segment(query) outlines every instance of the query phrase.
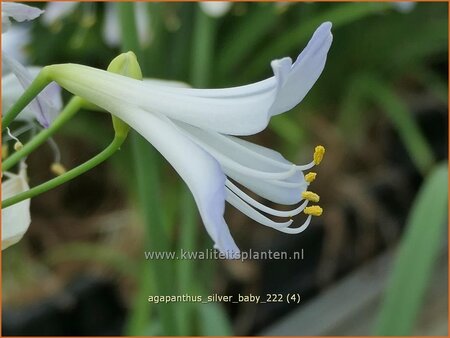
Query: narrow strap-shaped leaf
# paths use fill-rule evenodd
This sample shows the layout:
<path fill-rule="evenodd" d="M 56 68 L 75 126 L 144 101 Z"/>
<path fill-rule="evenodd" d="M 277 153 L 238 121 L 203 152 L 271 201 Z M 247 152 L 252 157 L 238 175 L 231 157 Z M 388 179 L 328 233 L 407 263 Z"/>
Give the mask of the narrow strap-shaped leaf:
<path fill-rule="evenodd" d="M 446 163 L 437 167 L 426 179 L 416 198 L 407 221 L 406 231 L 400 245 L 398 253 L 377 322 L 375 334 L 380 336 L 389 335 L 412 335 L 415 322 L 420 310 L 437 255 L 442 247 L 443 236 L 446 223 L 445 218 L 447 212 L 448 190 L 448 168 Z"/>

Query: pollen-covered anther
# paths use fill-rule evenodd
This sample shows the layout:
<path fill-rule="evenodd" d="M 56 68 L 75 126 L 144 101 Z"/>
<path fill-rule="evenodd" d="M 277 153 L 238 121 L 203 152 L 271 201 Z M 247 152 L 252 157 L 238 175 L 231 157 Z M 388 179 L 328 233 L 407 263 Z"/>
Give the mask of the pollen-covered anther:
<path fill-rule="evenodd" d="M 317 174 L 314 172 L 311 172 L 307 173 L 304 177 L 306 182 L 309 183 L 313 182 L 316 178 Z"/>
<path fill-rule="evenodd" d="M 17 151 L 21 150 L 23 148 L 23 144 L 19 141 L 16 141 L 14 145 L 14 150 Z"/>
<path fill-rule="evenodd" d="M 315 147 L 315 151 L 313 157 L 314 163 L 315 165 L 319 165 L 323 159 L 323 157 L 325 153 L 325 148 L 322 146 L 320 145 Z"/>
<path fill-rule="evenodd" d="M 317 194 L 313 192 L 309 191 L 305 191 L 303 192 L 302 193 L 302 198 L 309 201 L 318 203 L 320 199 L 320 196 Z"/>
<path fill-rule="evenodd" d="M 314 205 L 312 206 L 307 207 L 304 209 L 304 213 L 307 215 L 317 216 L 321 216 L 323 212 L 323 210 L 320 206 L 316 205 Z"/>
<path fill-rule="evenodd" d="M 60 163 L 58 162 L 56 162 L 52 164 L 50 168 L 51 172 L 56 175 L 59 176 L 67 172 L 66 168 Z"/>

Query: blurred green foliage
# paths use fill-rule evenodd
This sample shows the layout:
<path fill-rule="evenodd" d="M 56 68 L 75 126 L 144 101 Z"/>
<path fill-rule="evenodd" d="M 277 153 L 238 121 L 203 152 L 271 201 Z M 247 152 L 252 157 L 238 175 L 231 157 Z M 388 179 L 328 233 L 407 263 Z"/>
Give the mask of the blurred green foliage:
<path fill-rule="evenodd" d="M 442 237 L 446 231 L 444 227 L 448 209 L 448 164 L 442 164 L 434 169 L 426 179 L 416 198 L 407 222 L 407 227 L 401 243 L 389 285 L 386 292 L 386 296 L 380 311 L 375 333 L 380 336 L 391 335 L 401 336 L 414 334 L 413 330 L 416 324 L 415 320 L 421 308 L 430 277 L 433 271 L 434 264 L 441 250 L 443 244 Z"/>

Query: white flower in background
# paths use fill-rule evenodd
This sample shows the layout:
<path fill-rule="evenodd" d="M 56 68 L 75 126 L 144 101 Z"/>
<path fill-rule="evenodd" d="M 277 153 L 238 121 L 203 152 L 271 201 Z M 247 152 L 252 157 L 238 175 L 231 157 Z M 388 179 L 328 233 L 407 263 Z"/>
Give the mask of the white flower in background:
<path fill-rule="evenodd" d="M 2 3 L 2 54 L 5 53 L 20 62 L 25 62 L 26 58 L 24 50 L 30 39 L 29 34 L 29 29 L 25 26 L 21 26 L 13 25 L 10 19 L 11 17 L 16 21 L 21 22 L 35 19 L 44 12 L 39 9 L 18 3 Z M 5 73 L 4 68 L 1 72 Z M 9 34 L 3 34 L 7 32 Z"/>
<path fill-rule="evenodd" d="M 17 116 L 16 120 L 31 122 L 37 117 L 42 126 L 48 126 L 56 117 L 62 108 L 61 88 L 56 83 L 52 83 L 40 93 L 40 101 L 44 101 L 44 103 L 47 107 L 46 113 L 42 112 L 41 107 L 36 101 L 31 103 Z M 27 67 L 26 71 L 29 75 L 24 76 L 19 75 L 25 83 L 21 83 L 15 73 L 10 73 L 2 77 L 2 111 L 4 112 L 8 111 L 11 107 L 20 97 L 24 92 L 25 89 L 38 74 L 42 68 L 40 67 Z"/>
<path fill-rule="evenodd" d="M 42 17 L 43 24 L 47 26 L 58 26 L 62 20 L 73 13 L 77 9 L 78 5 L 82 6 L 86 13 L 85 17 L 91 18 L 88 20 L 81 20 L 92 24 L 92 18 L 96 19 L 93 7 L 95 3 L 88 3 L 84 4 L 79 2 L 56 1 L 47 3 L 44 14 Z M 120 46 L 121 40 L 121 35 L 119 27 L 117 4 L 113 3 L 105 3 L 105 14 L 103 26 L 103 37 L 105 42 L 111 47 L 116 47 Z M 145 2 L 135 2 L 134 6 L 137 30 L 140 43 L 142 47 L 148 46 L 151 41 L 150 17 L 147 5 Z"/>
<path fill-rule="evenodd" d="M 47 26 L 55 25 L 60 21 L 74 12 L 79 3 L 80 2 L 64 1 L 59 2 L 50 2 L 46 4 L 44 16 L 43 14 L 42 19 L 42 23 Z"/>
<path fill-rule="evenodd" d="M 3 250 L 16 243 L 21 239 L 27 230 L 31 222 L 30 211 L 30 199 L 28 199 L 2 210 L 2 250 Z M 27 182 L 26 167 L 23 162 L 18 175 L 9 173 L 3 173 L 8 179 L 2 183 L 2 199 L 6 199 L 30 189 Z"/>
<path fill-rule="evenodd" d="M 30 35 L 29 28 L 23 26 L 13 25 L 8 29 L 7 34 L 2 34 L 2 52 L 7 54 L 12 58 L 23 64 L 27 62 L 27 56 L 25 50 L 30 41 Z"/>
<path fill-rule="evenodd" d="M 202 1 L 198 3 L 201 9 L 202 9 L 204 13 L 211 17 L 218 18 L 224 16 L 230 10 L 232 6 L 232 2 L 224 1 Z"/>
<path fill-rule="evenodd" d="M 5 33 L 11 25 L 11 21 L 10 18 L 13 18 L 15 21 L 20 22 L 32 20 L 40 16 L 44 12 L 37 8 L 26 5 L 20 3 L 8 2 L 2 2 L 2 33 Z"/>
<path fill-rule="evenodd" d="M 35 19 L 43 13 L 43 10 L 18 3 L 9 3 L 2 3 L 2 34 L 3 42 L 13 41 L 14 47 L 9 44 L 2 43 L 2 113 L 6 112 L 10 107 L 20 96 L 31 83 L 37 74 L 35 70 L 33 75 L 29 69 L 23 66 L 15 57 L 20 56 L 21 60 L 25 57 L 17 49 L 23 50 L 24 45 L 30 40 L 26 30 L 19 31 L 12 24 L 10 17 L 19 22 Z M 21 114 L 21 118 L 27 120 L 31 120 L 29 112 L 32 111 L 35 117 L 41 125 L 47 128 L 58 114 L 62 106 L 59 86 L 52 84 L 32 101 L 25 111 Z M 12 55 L 7 52 L 12 50 Z"/>
<path fill-rule="evenodd" d="M 417 4 L 416 2 L 402 1 L 395 1 L 397 2 L 392 2 L 392 5 L 400 12 L 404 13 L 408 13 L 412 11 L 415 7 Z"/>
<path fill-rule="evenodd" d="M 307 227 L 313 215 L 321 215 L 322 209 L 318 206 L 306 207 L 309 200 L 317 202 L 319 198 L 316 194 L 307 191 L 307 186 L 315 177 L 315 173 L 302 174 L 321 161 L 324 151 L 323 147 L 317 146 L 313 162 L 302 166 L 294 165 L 277 152 L 230 135 L 249 135 L 257 133 L 265 129 L 271 117 L 292 109 L 303 99 L 321 74 L 332 42 L 331 23 L 327 22 L 320 26 L 294 63 L 289 57 L 272 61 L 273 77 L 250 85 L 224 89 L 196 89 L 173 87 L 136 80 L 90 67 L 72 64 L 56 65 L 45 67 L 48 74 L 63 87 L 74 94 L 80 96 L 120 118 L 142 135 L 166 158 L 185 181 L 193 194 L 206 229 L 220 251 L 228 255 L 239 252 L 224 219 L 225 200 L 259 223 L 287 233 L 299 233 Z M 300 206 L 289 211 L 279 211 L 265 206 L 246 194 L 233 181 L 272 202 L 289 205 L 293 205 L 302 202 Z M 309 215 L 305 223 L 298 228 L 291 228 L 292 220 L 277 223 L 263 214 L 289 218 L 302 211 Z"/>
<path fill-rule="evenodd" d="M 108 3 L 105 10 L 105 16 L 103 28 L 103 37 L 106 43 L 111 47 L 117 47 L 121 45 L 122 40 L 119 28 L 117 4 L 112 3 Z M 135 2 L 134 7 L 138 37 L 141 47 L 147 47 L 152 41 L 151 18 L 146 2 Z"/>

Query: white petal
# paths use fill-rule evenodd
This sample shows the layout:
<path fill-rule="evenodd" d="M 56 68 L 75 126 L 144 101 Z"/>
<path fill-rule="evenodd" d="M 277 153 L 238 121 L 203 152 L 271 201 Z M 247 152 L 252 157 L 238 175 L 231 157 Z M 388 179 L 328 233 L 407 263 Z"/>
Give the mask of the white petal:
<path fill-rule="evenodd" d="M 3 250 L 16 243 L 21 239 L 27 230 L 31 222 L 30 211 L 30 199 L 28 199 L 2 210 L 2 250 Z M 4 200 L 29 189 L 24 168 L 18 175 L 9 174 L 10 177 L 2 183 L 2 198 Z"/>
<path fill-rule="evenodd" d="M 24 91 L 23 87 L 20 83 L 17 78 L 12 72 L 7 75 L 2 77 L 2 114 L 8 111 L 11 107 L 20 97 Z M 31 121 L 35 119 L 35 115 L 30 105 L 28 105 L 16 118 L 17 120 L 26 121 Z"/>
<path fill-rule="evenodd" d="M 291 109 L 301 102 L 317 80 L 322 72 L 324 68 L 328 51 L 332 43 L 331 22 L 325 22 L 316 30 L 307 46 L 300 54 L 292 67 L 290 58 L 272 61 L 272 67 L 279 80 L 280 89 L 276 99 L 271 108 L 271 115 L 276 115 L 282 113 Z"/>
<path fill-rule="evenodd" d="M 223 16 L 229 11 L 232 5 L 232 3 L 227 1 L 200 1 L 199 5 L 203 12 L 209 16 L 216 18 Z"/>
<path fill-rule="evenodd" d="M 305 50 L 299 57 L 292 67 L 287 67 L 288 60 L 282 61 L 280 65 L 275 61 L 275 77 L 246 86 L 226 89 L 191 89 L 146 85 L 139 81 L 85 66 L 69 64 L 52 66 L 55 77 L 59 84 L 68 90 L 109 111 L 114 106 L 121 102 L 125 104 L 134 105 L 150 112 L 160 113 L 172 119 L 184 122 L 205 129 L 213 130 L 221 133 L 235 135 L 248 135 L 256 133 L 264 129 L 267 125 L 271 115 L 280 113 L 290 109 L 304 97 L 322 71 L 332 37 L 330 31 L 331 24 L 327 23 L 319 27 Z"/>
<path fill-rule="evenodd" d="M 226 224 L 223 216 L 225 205 L 225 177 L 218 163 L 207 153 L 182 134 L 172 122 L 163 116 L 148 113 L 142 110 L 130 109 L 122 105 L 110 112 L 123 120 L 150 142 L 171 164 L 187 184 L 194 197 L 204 224 L 216 247 L 223 252 L 239 252 Z"/>
<path fill-rule="evenodd" d="M 186 88 L 190 88 L 190 85 L 184 82 L 178 81 L 167 80 L 150 78 L 144 78 L 143 80 L 144 84 L 151 87 L 155 87 L 159 88 L 164 87 L 169 87 Z"/>
<path fill-rule="evenodd" d="M 37 67 L 26 68 L 20 64 L 20 63 L 4 54 L 2 56 L 2 61 L 9 67 L 12 72 L 2 79 L 2 90 L 4 90 L 2 97 L 2 106 L 3 112 L 6 112 L 16 101 L 37 75 L 40 69 Z M 57 116 L 62 106 L 61 91 L 59 86 L 55 83 L 51 83 L 38 95 L 36 99 L 29 104 L 22 116 L 22 118 L 29 116 L 26 111 L 31 110 L 41 125 L 47 128 Z"/>
<path fill-rule="evenodd" d="M 175 122 L 191 139 L 202 147 L 218 160 L 227 175 L 255 193 L 267 199 L 276 203 L 292 205 L 297 203 L 302 199 L 301 194 L 307 187 L 303 174 L 300 170 L 296 169 L 292 163 L 287 160 L 279 153 L 275 151 L 235 137 L 222 135 L 215 132 L 207 131 L 179 122 Z M 274 179 L 269 177 L 275 173 L 279 176 L 280 171 L 286 173 L 285 178 Z"/>
<path fill-rule="evenodd" d="M 186 135 L 215 158 L 220 164 L 224 170 L 231 169 L 235 170 L 241 173 L 252 177 L 261 179 L 282 180 L 295 175 L 297 168 L 293 165 L 283 169 L 277 168 L 273 171 L 266 171 L 239 154 L 234 153 L 225 148 L 220 148 L 223 143 L 214 138 L 213 135 L 207 135 L 197 128 L 184 124 L 184 128 L 180 128 Z M 189 130 L 198 129 L 191 133 L 186 130 Z"/>
<path fill-rule="evenodd" d="M 268 108 L 274 100 L 275 91 L 258 93 L 248 96 L 237 95 L 230 98 L 222 98 L 208 97 L 208 91 L 199 90 L 205 93 L 207 97 L 185 95 L 183 91 L 193 91 L 191 89 L 164 87 L 158 88 L 144 84 L 140 81 L 88 67 L 79 65 L 67 64 L 52 66 L 55 76 L 55 81 L 71 92 L 84 98 L 108 111 L 115 106 L 122 103 L 136 106 L 152 112 L 160 113 L 173 119 L 182 121 L 202 128 L 211 129 L 224 133 L 237 134 L 252 134 L 263 130 L 268 122 Z"/>
<path fill-rule="evenodd" d="M 244 143 L 241 143 L 234 140 L 239 140 L 238 138 L 221 134 L 211 131 L 201 129 L 178 121 L 176 124 L 190 135 L 196 141 L 206 145 L 210 148 L 214 149 L 214 152 L 225 156 L 233 161 L 252 169 L 273 173 L 278 173 L 284 171 L 288 171 L 293 168 L 293 164 L 283 158 L 281 154 L 277 153 L 280 158 L 274 159 L 272 153 L 270 156 L 266 156 L 260 152 L 255 151 Z"/>
<path fill-rule="evenodd" d="M 29 27 L 25 27 L 21 25 L 14 25 L 8 29 L 8 33 L 2 35 L 2 53 L 5 53 L 19 62 L 24 63 L 26 62 L 27 56 L 25 52 L 25 46 L 29 44 L 30 38 L 30 32 Z M 6 74 L 4 70 L 2 70 L 2 74 Z"/>
<path fill-rule="evenodd" d="M 282 166 L 286 167 L 292 165 L 292 163 L 286 159 L 278 152 L 274 150 L 245 140 L 237 137 L 231 136 L 226 136 L 229 140 L 239 145 L 244 148 L 247 148 L 249 152 L 254 153 L 253 157 L 258 155 L 267 159 L 271 159 L 275 163 L 281 167 Z"/>
<path fill-rule="evenodd" d="M 27 21 L 32 20 L 36 18 L 45 12 L 38 8 L 29 6 L 24 4 L 11 2 L 2 2 L 2 19 L 5 17 L 11 17 L 15 20 L 19 22 Z"/>
<path fill-rule="evenodd" d="M 43 23 L 48 26 L 53 24 L 67 16 L 71 14 L 75 9 L 79 2 L 64 1 L 64 2 L 48 2 L 45 8 L 45 12 L 42 18 Z"/>

